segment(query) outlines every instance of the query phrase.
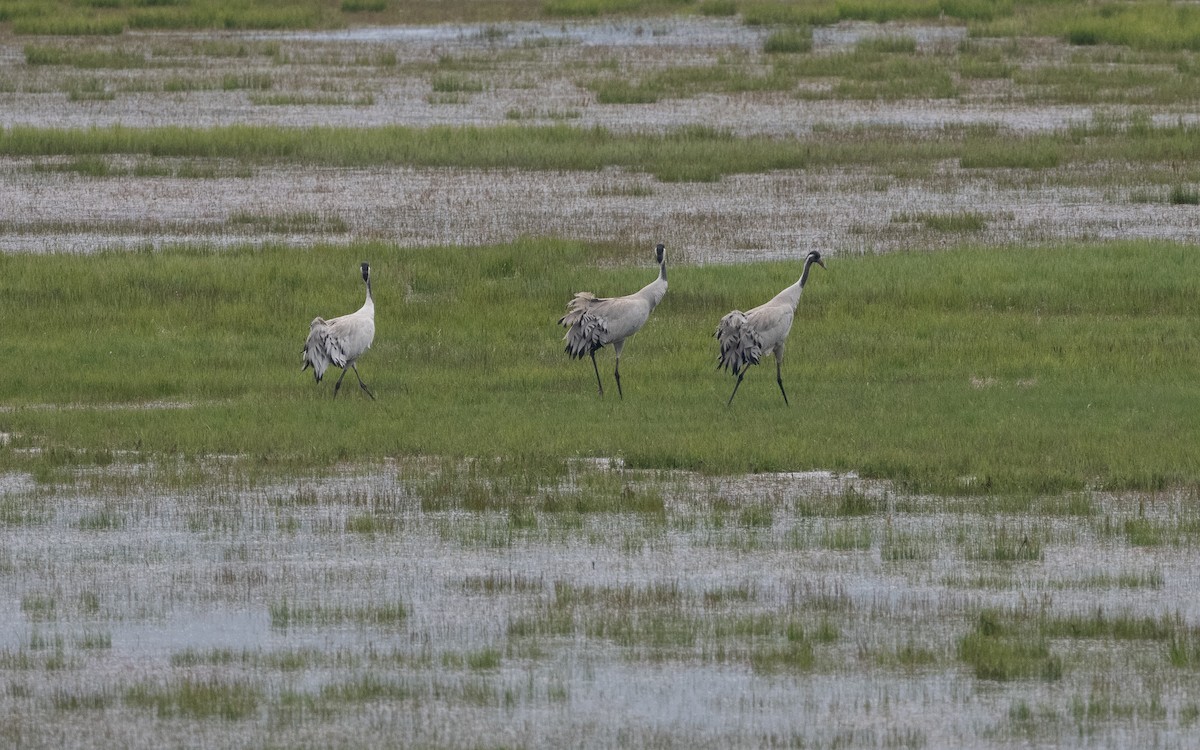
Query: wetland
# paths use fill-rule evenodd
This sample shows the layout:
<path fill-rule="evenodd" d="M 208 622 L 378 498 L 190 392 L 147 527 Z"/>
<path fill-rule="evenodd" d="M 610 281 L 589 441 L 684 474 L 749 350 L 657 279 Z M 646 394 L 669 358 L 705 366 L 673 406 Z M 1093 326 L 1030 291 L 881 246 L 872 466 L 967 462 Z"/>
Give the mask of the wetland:
<path fill-rule="evenodd" d="M 1200 59 L 1183 36 L 1191 11 L 1151 2 L 1134 22 L 1120 4 L 1069 12 L 1014 4 L 985 15 L 962 3 L 940 18 L 904 4 L 654 3 L 343 3 L 232 11 L 201 0 L 152 8 L 126 2 L 66 4 L 57 18 L 0 1 L 0 349 L 10 367 L 0 386 L 0 744 L 16 748 L 169 747 L 1194 747 L 1200 734 L 1200 455 L 1197 327 Z M 597 399 L 589 366 L 566 358 L 554 322 L 575 290 L 625 294 L 652 279 L 654 243 L 667 244 L 671 290 L 621 359 L 625 400 Z M 724 312 L 761 303 L 792 282 L 808 249 L 827 256 L 802 297 L 784 371 L 793 406 L 782 405 L 768 361 L 748 374 L 733 409 L 723 408 L 732 380 L 716 372 L 712 329 Z M 316 385 L 298 367 L 308 319 L 351 311 L 361 302 L 356 263 L 371 260 L 379 334 L 358 365 L 379 401 Z"/>

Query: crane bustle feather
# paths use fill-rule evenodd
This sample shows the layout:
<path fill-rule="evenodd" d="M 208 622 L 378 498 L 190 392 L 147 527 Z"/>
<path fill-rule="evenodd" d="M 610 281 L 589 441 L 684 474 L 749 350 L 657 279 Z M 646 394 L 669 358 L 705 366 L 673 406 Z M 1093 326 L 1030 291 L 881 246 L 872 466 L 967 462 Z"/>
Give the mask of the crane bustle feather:
<path fill-rule="evenodd" d="M 328 326 L 326 320 L 318 316 L 310 324 L 310 333 L 302 350 L 303 356 L 302 371 L 310 367 L 313 367 L 315 382 L 320 382 L 331 361 L 327 351 L 325 343 L 328 335 Z"/>
<path fill-rule="evenodd" d="M 715 335 L 719 342 L 720 350 L 717 369 L 726 369 L 735 375 L 750 364 L 758 364 L 762 355 L 762 344 L 760 336 L 748 323 L 747 315 L 739 310 L 734 310 L 724 316 L 718 325 Z"/>
<path fill-rule="evenodd" d="M 605 319 L 592 313 L 590 309 L 593 305 L 604 300 L 596 297 L 590 292 L 578 292 L 568 304 L 568 313 L 559 319 L 559 324 L 568 329 L 564 337 L 566 344 L 565 351 L 574 359 L 582 358 L 591 354 L 605 344 L 608 327 Z"/>

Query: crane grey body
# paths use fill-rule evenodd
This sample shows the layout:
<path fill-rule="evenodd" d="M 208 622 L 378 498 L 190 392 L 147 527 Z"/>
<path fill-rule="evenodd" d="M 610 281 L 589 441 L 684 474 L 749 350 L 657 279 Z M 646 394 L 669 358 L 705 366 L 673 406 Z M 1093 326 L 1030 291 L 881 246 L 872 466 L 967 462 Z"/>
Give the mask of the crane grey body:
<path fill-rule="evenodd" d="M 353 370 L 363 391 L 374 400 L 374 396 L 357 371 L 356 360 L 371 346 L 375 332 L 374 317 L 374 305 L 372 297 L 368 262 L 361 263 L 362 278 L 366 285 L 366 299 L 362 307 L 353 313 L 326 320 L 320 317 L 314 318 L 310 325 L 310 332 L 303 348 L 303 370 L 313 367 L 315 380 L 319 383 L 330 363 L 343 370 L 335 385 L 334 392 L 335 399 L 348 368 Z"/>
<path fill-rule="evenodd" d="M 786 340 L 793 322 L 795 311 L 813 263 L 825 268 L 819 252 L 811 250 L 806 257 L 801 277 L 798 281 L 782 291 L 769 301 L 744 313 L 738 310 L 731 311 L 721 319 L 715 334 L 720 346 L 718 369 L 725 368 L 738 378 L 727 404 L 731 404 L 749 366 L 758 364 L 764 354 L 773 353 L 777 363 L 777 381 L 786 404 L 789 403 L 782 379 L 781 368 Z"/>
<path fill-rule="evenodd" d="M 660 272 L 657 278 L 637 292 L 622 297 L 598 298 L 589 292 L 578 292 L 568 304 L 568 313 L 557 322 L 568 329 L 564 337 L 567 353 L 576 360 L 590 355 L 596 376 L 599 393 L 603 397 L 603 388 L 596 363 L 595 352 L 607 344 L 612 344 L 616 360 L 614 374 L 619 394 L 623 398 L 619 370 L 620 357 L 626 339 L 635 334 L 647 321 L 651 312 L 663 298 L 667 290 L 667 279 L 664 244 L 658 244 L 655 250 Z"/>

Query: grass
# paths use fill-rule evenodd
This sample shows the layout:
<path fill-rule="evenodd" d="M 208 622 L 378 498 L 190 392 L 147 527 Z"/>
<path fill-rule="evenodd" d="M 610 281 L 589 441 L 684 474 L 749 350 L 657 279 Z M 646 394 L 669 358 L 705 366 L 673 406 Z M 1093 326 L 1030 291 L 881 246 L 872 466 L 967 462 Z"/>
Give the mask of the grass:
<path fill-rule="evenodd" d="M 925 212 L 912 213 L 914 214 L 902 213 L 892 216 L 892 223 L 913 223 L 918 224 L 931 231 L 954 233 L 980 232 L 987 228 L 990 216 L 976 212 L 957 212 L 945 214 L 937 214 Z"/>
<path fill-rule="evenodd" d="M 87 158 L 120 155 L 157 159 L 234 160 L 243 165 L 285 163 L 319 166 L 360 167 L 388 164 L 421 167 L 597 171 L 613 167 L 651 174 L 663 181 L 714 180 L 728 174 L 765 172 L 769 170 L 869 166 L 884 172 L 955 160 L 965 169 L 1046 169 L 1115 163 L 1159 169 L 1200 159 L 1200 128 L 1185 124 L 1150 126 L 1135 118 L 1123 123 L 1102 119 L 1055 132 L 1017 135 L 991 126 L 946 127 L 918 137 L 887 127 L 839 129 L 819 128 L 807 136 L 783 140 L 762 136 L 738 137 L 727 131 L 694 125 L 663 133 L 620 133 L 597 127 L 509 124 L 493 127 L 380 127 L 374 128 L 242 126 L 207 128 L 170 127 L 141 129 L 118 126 L 81 129 L 61 129 L 15 126 L 0 132 L 0 155 Z M 942 231 L 973 231 L 988 219 L 979 213 L 965 212 L 941 217 L 922 213 L 911 217 Z M 230 75 L 221 85 L 231 89 L 265 90 L 273 86 L 270 75 Z M 1189 203 L 1194 188 L 1176 190 L 1175 202 Z M 460 91 L 439 94 L 456 99 L 470 95 Z M 1178 181 L 1177 173 L 1164 179 Z"/>
<path fill-rule="evenodd" d="M 531 732 L 594 737 L 597 729 L 572 723 L 580 699 L 626 720 L 620 737 L 630 737 L 628 704 L 656 707 L 690 677 L 718 695 L 744 695 L 728 685 L 778 694 L 778 701 L 719 701 L 706 708 L 725 727 L 758 720 L 750 729 L 722 729 L 725 746 L 752 745 L 807 702 L 842 695 L 827 717 L 793 730 L 790 746 L 827 744 L 831 724 L 871 739 L 866 703 L 920 718 L 871 745 L 924 748 L 926 735 L 974 739 L 1080 736 L 1081 741 L 1191 729 L 1200 713 L 1191 690 L 1200 667 L 1199 630 L 1175 609 L 1191 592 L 1187 550 L 1141 548 L 1094 532 L 1109 519 L 1194 514 L 1192 495 L 1091 493 L 1088 507 L 1066 495 L 963 498 L 874 494 L 875 484 L 841 477 L 853 490 L 828 491 L 807 478 L 684 476 L 593 461 L 442 459 L 425 456 L 382 462 L 358 461 L 315 472 L 297 466 L 285 479 L 261 475 L 259 464 L 211 458 L 187 490 L 161 464 L 198 470 L 170 457 L 126 467 L 110 458 L 61 485 L 5 495 L 51 514 L 43 529 L 1 527 L 0 570 L 15 584 L 23 621 L 0 657 L 8 678 L 2 700 L 40 722 L 22 736 L 35 739 L 122 710 L 145 745 L 188 725 L 225 744 L 291 742 L 294 735 L 374 746 L 419 710 L 451 717 L 417 732 L 421 739 L 452 730 L 476 736 L 505 731 L 517 711 L 540 711 L 542 724 Z M 534 510 L 538 531 L 499 551 L 457 542 L 441 530 L 504 523 L 509 511 L 548 487 L 611 485 L 668 496 L 665 522 L 633 512 L 591 518 L 572 528 L 555 526 L 556 511 Z M 1045 528 L 1046 559 L 1008 565 L 960 554 L 967 541 Z M 448 494 L 464 479 L 500 489 L 502 496 L 476 512 L 447 500 L 423 510 L 421 474 L 447 474 Z M 879 565 L 883 535 L 913 538 L 936 565 Z M 962 730 L 922 711 L 931 683 L 960 682 L 948 705 L 974 724 Z M 79 534 L 71 520 L 110 506 L 128 511 L 122 530 Z M 723 512 L 759 545 L 729 549 L 703 522 L 714 508 Z M 798 526 L 846 543 L 790 548 L 784 530 Z M 239 628 L 176 628 L 174 622 L 225 618 L 236 612 Z M 372 528 L 368 538 L 349 529 L 371 516 L 402 522 Z M 379 724 L 346 728 L 345 718 L 382 710 Z M 281 532 L 277 522 L 290 514 L 302 517 L 301 533 Z M 393 584 L 405 591 L 403 615 L 387 602 Z M 623 538 L 642 537 L 645 550 L 626 552 Z M 664 737 L 651 712 L 644 738 Z M 956 591 L 951 572 L 980 591 Z M 855 530 L 873 535 L 865 545 L 852 540 Z M 602 675 L 615 672 L 619 690 Z"/>
<path fill-rule="evenodd" d="M 590 18 L 610 16 L 662 17 L 680 14 L 725 17 L 739 16 L 744 24 L 804 28 L 846 21 L 955 23 L 967 26 L 974 36 L 1053 36 L 1078 46 L 1118 45 L 1147 50 L 1200 50 L 1200 10 L 1162 0 L 1134 4 L 1061 2 L 1049 3 L 1026 0 L 1000 3 L 971 0 L 932 2 L 925 0 L 865 0 L 858 2 L 830 0 L 800 3 L 778 0 L 510 0 L 501 3 L 467 0 L 439 3 L 403 3 L 384 0 L 303 0 L 288 3 L 266 0 L 232 3 L 222 0 L 180 0 L 173 2 L 125 2 L 118 0 L 50 0 L 40 3 L 11 1 L 0 7 L 0 21 L 17 34 L 85 35 L 116 36 L 127 30 L 216 29 L 220 30 L 321 29 L 368 23 L 393 24 L 467 23 Z"/>
<path fill-rule="evenodd" d="M 124 703 L 130 707 L 152 709 L 159 718 L 184 717 L 202 719 L 218 717 L 227 720 L 251 719 L 257 715 L 259 704 L 265 699 L 261 687 L 247 682 L 232 681 L 228 682 L 214 678 L 205 680 L 185 678 L 164 685 L 149 683 L 138 684 L 127 689 L 124 695 Z"/>
<path fill-rule="evenodd" d="M 1087 613 L 1063 615 L 1017 610 L 1005 612 L 989 608 L 979 612 L 973 628 L 959 640 L 958 657 L 972 666 L 978 678 L 1000 681 L 1033 678 L 1057 681 L 1062 679 L 1067 665 L 1076 663 L 1071 653 L 1078 648 L 1074 642 L 1089 640 L 1138 641 L 1166 644 L 1166 661 L 1177 667 L 1192 667 L 1196 629 L 1186 624 L 1180 616 L 1152 616 L 1106 613 L 1102 607 Z M 1085 655 L 1080 663 L 1087 665 L 1090 659 Z"/>
<path fill-rule="evenodd" d="M 600 104 L 638 104 L 715 94 L 741 96 L 770 92 L 817 100 L 899 100 L 946 99 L 967 103 L 1003 103 L 1175 108 L 1198 100 L 1200 69 L 1194 49 L 1171 44 L 1115 46 L 1108 44 L 1077 46 L 1071 55 L 1050 54 L 1008 37 L 1021 31 L 995 26 L 973 33 L 971 39 L 955 46 L 918 44 L 915 38 L 901 33 L 867 38 L 848 48 L 812 50 L 812 27 L 808 22 L 773 25 L 760 50 L 731 51 L 688 65 L 645 66 L 640 59 L 574 60 L 566 65 L 548 63 L 540 47 L 523 45 L 518 50 L 500 49 L 458 57 L 442 55 L 436 65 L 400 62 L 394 51 L 366 52 L 351 56 L 302 52 L 303 48 L 278 42 L 242 43 L 227 41 L 181 42 L 173 47 L 120 36 L 116 39 L 52 41 L 25 44 L 23 53 L 29 66 L 96 71 L 113 79 L 100 82 L 119 93 L 152 86 L 174 91 L 270 88 L 259 76 L 233 76 L 218 82 L 178 74 L 165 78 L 159 70 L 193 68 L 197 57 L 224 59 L 264 58 L 272 64 L 311 64 L 397 69 L 429 79 L 432 103 L 457 104 L 470 101 L 470 94 L 506 87 L 504 76 L 494 76 L 516 61 L 547 69 L 550 76 L 590 90 Z M 371 104 L 374 96 L 347 97 L 331 92 L 321 95 L 282 94 L 254 97 L 267 104 Z M 502 3 L 450 3 L 448 9 L 447 16 L 509 11 L 523 16 L 519 0 Z M 386 22 L 402 12 L 409 24 L 429 9 L 393 4 L 384 13 L 346 16 L 347 23 Z M 703 4 L 668 2 L 652 7 L 639 2 L 637 12 L 705 12 Z M 477 33 L 484 40 L 502 39 L 508 32 L 492 24 Z M 1035 35 L 1049 34 L 1043 23 L 1029 23 L 1026 32 Z M 1054 11 L 1082 12 L 1076 3 L 1055 3 Z M 838 3 L 836 11 L 865 7 L 871 3 Z M 533 114 L 514 108 L 515 119 L 529 119 Z M 754 13 L 744 7 L 743 19 L 748 21 Z M 516 86 L 533 85 L 527 76 Z M 41 76 L 25 85 L 39 86 Z M 120 75 L 136 68 L 139 75 Z"/>
<path fill-rule="evenodd" d="M 1051 682 L 1061 680 L 1063 672 L 1062 658 L 1052 654 L 1045 639 L 1032 639 L 1009 633 L 997 614 L 989 610 L 981 613 L 974 629 L 959 640 L 958 657 L 971 666 L 977 679 L 1004 681 L 1028 678 L 1039 678 Z"/>
<path fill-rule="evenodd" d="M 253 104 L 266 106 L 353 106 L 360 107 L 373 105 L 375 101 L 372 95 L 313 94 L 312 94 L 289 93 L 285 94 L 259 95 L 251 94 L 249 98 Z"/>
<path fill-rule="evenodd" d="M 711 330 L 723 312 L 772 295 L 798 273 L 795 263 L 673 269 L 669 295 L 622 358 L 626 399 L 596 398 L 590 367 L 562 355 L 555 320 L 574 291 L 636 289 L 654 274 L 645 250 L 528 239 L 499 247 L 429 250 L 365 244 L 297 250 L 285 247 L 0 257 L 0 295 L 10 324 L 28 332 L 21 355 L 39 363 L 0 380 L 0 430 L 14 436 L 0 451 L 3 465 L 33 467 L 43 478 L 72 463 L 112 459 L 121 451 L 182 455 L 239 454 L 280 467 L 397 455 L 499 456 L 499 470 L 467 475 L 456 463 L 417 479 L 428 502 L 487 508 L 498 481 L 537 507 L 585 512 L 610 508 L 662 514 L 662 494 L 624 487 L 618 475 L 580 495 L 544 486 L 570 456 L 620 456 L 629 467 L 683 468 L 722 473 L 824 468 L 888 478 L 909 489 L 978 494 L 1049 493 L 1089 488 L 1158 489 L 1200 482 L 1200 462 L 1185 449 L 1196 439 L 1200 403 L 1191 384 L 1200 354 L 1193 341 L 1196 258 L 1186 247 L 1149 243 L 835 258 L 810 281 L 791 340 L 804 343 L 784 366 L 785 378 L 806 393 L 790 410 L 782 405 L 767 364 L 748 373 L 734 408 L 723 408 L 732 381 L 715 372 Z M 353 270 L 364 257 L 376 267 L 377 340 L 358 368 L 380 399 L 369 404 L 352 391 L 338 400 L 297 370 L 307 320 L 356 309 L 362 296 Z M 872 511 L 877 501 L 846 494 L 844 514 Z M 611 383 L 611 354 L 599 352 L 600 369 Z M 803 409 L 805 429 L 795 430 L 795 413 Z M 27 408 L 42 404 L 83 406 L 70 409 Z M 155 408 L 155 402 L 181 403 L 185 408 Z M 320 440 L 307 427 L 323 424 Z"/>
<path fill-rule="evenodd" d="M 399 602 L 361 606 L 319 605 L 300 605 L 283 599 L 270 605 L 270 618 L 272 628 L 283 630 L 302 627 L 312 627 L 342 624 L 352 624 L 367 627 L 378 627 L 387 628 L 401 626 L 408 615 L 407 608 Z"/>

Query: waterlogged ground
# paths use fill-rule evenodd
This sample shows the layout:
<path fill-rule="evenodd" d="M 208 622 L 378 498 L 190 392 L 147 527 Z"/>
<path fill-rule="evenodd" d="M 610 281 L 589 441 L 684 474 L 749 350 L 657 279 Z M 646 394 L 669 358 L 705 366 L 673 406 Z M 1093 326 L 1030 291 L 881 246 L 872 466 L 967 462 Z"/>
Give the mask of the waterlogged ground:
<path fill-rule="evenodd" d="M 0 747 L 368 747 L 397 742 L 433 747 L 1193 747 L 1200 743 L 1200 503 L 1191 495 L 915 498 L 884 485 L 825 474 L 716 478 L 581 464 L 553 480 L 418 460 L 271 483 L 215 463 L 201 468 L 140 465 L 0 476 Z M 710 183 L 664 182 L 620 170 L 574 173 L 393 168 L 345 169 L 121 156 L 81 166 L 71 157 L 0 157 L 0 252 L 78 252 L 175 244 L 387 242 L 468 245 L 547 235 L 639 245 L 666 242 L 679 262 L 702 262 L 956 246 L 1140 237 L 1194 241 L 1200 228 L 1196 207 L 1166 200 L 1174 180 L 1117 165 L 1013 169 L 869 167 L 731 175 Z M 1195 122 L 1194 106 L 1063 105 L 979 82 L 954 101 L 806 99 L 778 92 L 707 93 L 644 104 L 601 104 L 587 85 L 591 75 L 756 60 L 767 32 L 725 20 L 695 20 L 373 29 L 320 34 L 131 34 L 99 39 L 0 37 L 0 126 L 436 125 L 562 124 L 657 132 L 688 125 L 783 137 L 854 126 L 894 126 L 924 134 L 948 125 L 990 125 L 1033 133 L 1137 113 L 1156 123 Z M 962 44 L 962 29 L 849 25 L 814 31 L 814 55 L 844 48 L 867 36 L 904 34 L 931 52 Z M 1053 66 L 1076 52 L 1053 40 L 1021 40 L 1027 64 Z M 75 64 L 30 64 L 30 47 L 82 51 Z"/>
<path fill-rule="evenodd" d="M 367 747 L 399 739 L 416 746 L 641 747 L 1194 747 L 1200 730 L 1200 580 L 1194 564 L 1200 521 L 1195 497 L 1079 495 L 1017 499 L 908 497 L 878 483 L 819 473 L 724 478 L 628 471 L 617 465 L 578 464 L 565 475 L 537 482 L 494 467 L 413 461 L 277 483 L 253 481 L 223 468 L 107 467 L 48 479 L 10 473 L 0 479 L 0 744 L 11 747 Z"/>
<path fill-rule="evenodd" d="M 119 156 L 81 163 L 74 157 L 0 158 L 0 252 L 90 252 L 107 247 L 284 242 L 305 245 L 375 238 L 407 245 L 504 243 L 532 233 L 635 245 L 669 244 L 679 262 L 712 262 L 801 256 L 811 248 L 831 253 L 1140 237 L 1192 241 L 1200 232 L 1200 214 L 1168 200 L 1172 187 L 1189 177 L 1172 164 L 1140 169 L 1118 164 L 1027 169 L 962 169 L 956 161 L 915 169 L 899 164 L 727 176 L 715 183 L 661 183 L 649 175 L 618 170 L 578 173 L 391 168 L 347 169 Z M 321 33 L 128 33 L 114 39 L 0 37 L 0 126 L 109 127 L 268 125 L 295 126 L 566 125 L 647 133 L 699 125 L 736 134 L 784 137 L 863 126 L 891 126 L 926 136 L 945 126 L 994 126 L 1016 133 L 1043 132 L 1082 123 L 1138 116 L 1159 124 L 1195 122 L 1195 106 L 1181 104 L 1064 103 L 1044 89 L 988 80 L 961 80 L 957 99 L 827 98 L 831 81 L 816 79 L 812 99 L 781 91 L 702 92 L 642 104 L 602 103 L 590 84 L 598 78 L 635 79 L 655 71 L 731 65 L 754 73 L 773 64 L 761 52 L 768 30 L 721 19 L 659 19 L 623 22 L 362 29 Z M 967 41 L 965 28 L 845 24 L 814 30 L 812 55 L 829 55 L 871 37 L 912 38 L 919 54 L 951 54 Z M 1011 49 L 1022 67 L 1054 69 L 1080 52 L 1059 41 L 974 41 L 981 48 Z M 1095 68 L 1139 75 L 1156 66 L 1113 63 L 1098 53 Z"/>

